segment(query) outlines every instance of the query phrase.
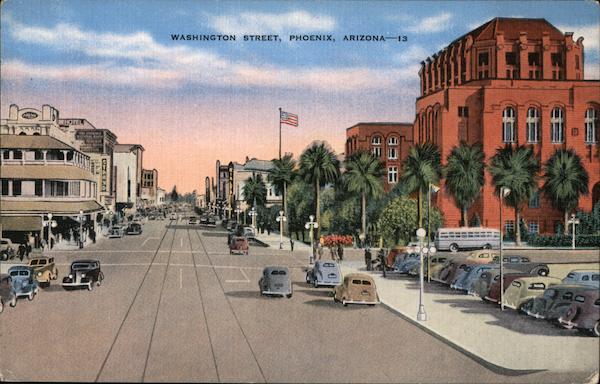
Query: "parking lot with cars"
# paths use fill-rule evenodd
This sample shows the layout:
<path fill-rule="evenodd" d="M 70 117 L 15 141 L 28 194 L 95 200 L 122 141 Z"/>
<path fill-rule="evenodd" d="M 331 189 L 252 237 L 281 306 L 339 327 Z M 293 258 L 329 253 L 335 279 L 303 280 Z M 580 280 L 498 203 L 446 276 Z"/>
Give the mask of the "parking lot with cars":
<path fill-rule="evenodd" d="M 306 252 L 283 250 L 250 244 L 250 253 L 230 254 L 225 229 L 204 227 L 181 220 L 146 221 L 141 235 L 107 238 L 82 250 L 52 251 L 59 277 L 40 289 L 34 301 L 20 299 L 16 308 L 7 308 L 0 316 L 0 379 L 23 381 L 96 381 L 355 382 L 500 382 L 585 381 L 589 372 L 551 372 L 507 371 L 483 364 L 409 322 L 383 306 L 344 305 L 334 301 L 331 287 L 316 287 L 306 282 Z M 70 273 L 73 260 L 100 260 L 103 276 L 102 284 L 92 289 L 63 290 L 61 283 Z M 266 266 L 280 266 L 289 273 L 292 298 L 261 295 L 259 283 Z M 29 358 L 33 347 L 37 351 L 34 369 Z M 40 332 L 31 333 L 36 326 Z"/>

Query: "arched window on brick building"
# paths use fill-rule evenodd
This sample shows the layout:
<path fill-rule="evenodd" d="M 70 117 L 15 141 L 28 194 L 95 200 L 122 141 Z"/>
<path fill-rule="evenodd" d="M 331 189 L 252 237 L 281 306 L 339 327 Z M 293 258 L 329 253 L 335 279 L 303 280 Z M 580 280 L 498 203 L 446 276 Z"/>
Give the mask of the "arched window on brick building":
<path fill-rule="evenodd" d="M 392 137 L 389 137 L 387 142 L 388 150 L 388 159 L 390 160 L 394 160 L 398 159 L 398 138 L 394 136 L 390 136 Z"/>
<path fill-rule="evenodd" d="M 551 112 L 551 139 L 552 143 L 564 143 L 564 125 L 563 110 L 559 107 L 555 107 Z"/>
<path fill-rule="evenodd" d="M 539 109 L 532 107 L 528 109 L 527 114 L 526 124 L 527 130 L 527 141 L 530 143 L 538 143 L 540 140 L 540 118 Z"/>
<path fill-rule="evenodd" d="M 372 153 L 375 157 L 380 158 L 381 156 L 381 136 L 373 136 L 371 140 L 372 152 Z"/>
<path fill-rule="evenodd" d="M 590 108 L 586 110 L 584 124 L 585 122 L 585 143 L 591 144 L 597 142 L 598 134 L 598 112 L 594 108 Z"/>
<path fill-rule="evenodd" d="M 502 117 L 503 139 L 504 143 L 511 143 L 515 142 L 516 132 L 515 112 L 512 107 L 508 107 L 504 109 Z"/>

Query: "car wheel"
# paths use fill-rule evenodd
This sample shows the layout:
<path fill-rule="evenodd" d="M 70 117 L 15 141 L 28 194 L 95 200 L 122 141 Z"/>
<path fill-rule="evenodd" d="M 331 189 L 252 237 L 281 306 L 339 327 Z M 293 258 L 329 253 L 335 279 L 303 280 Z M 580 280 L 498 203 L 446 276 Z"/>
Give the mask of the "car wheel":
<path fill-rule="evenodd" d="M 292 297 L 292 293 L 290 293 L 285 296 L 289 299 Z"/>
<path fill-rule="evenodd" d="M 485 250 L 490 249 L 492 248 L 490 244 L 485 244 L 483 247 L 483 249 L 487 249 Z"/>
<path fill-rule="evenodd" d="M 35 294 L 33 290 L 31 291 L 30 292 L 27 297 L 28 297 L 28 300 L 31 301 L 35 298 L 34 297 Z"/>
<path fill-rule="evenodd" d="M 16 295 L 14 296 L 13 297 L 10 302 L 10 306 L 14 308 L 15 306 L 16 308 L 17 303 L 17 299 Z"/>
<path fill-rule="evenodd" d="M 458 252 L 459 248 L 457 244 L 456 243 L 452 243 L 449 248 L 451 252 L 455 253 Z"/>
<path fill-rule="evenodd" d="M 596 337 L 600 337 L 600 321 L 597 321 L 595 324 L 593 329 L 592 330 L 592 334 Z"/>

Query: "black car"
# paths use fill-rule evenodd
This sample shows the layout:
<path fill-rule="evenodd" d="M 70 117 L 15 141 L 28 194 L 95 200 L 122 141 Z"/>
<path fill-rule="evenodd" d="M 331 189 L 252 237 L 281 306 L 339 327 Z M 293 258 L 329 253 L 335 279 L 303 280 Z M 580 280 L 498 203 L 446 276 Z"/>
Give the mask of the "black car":
<path fill-rule="evenodd" d="M 94 284 L 100 286 L 104 278 L 104 276 L 101 270 L 100 263 L 98 260 L 78 260 L 71 263 L 69 275 L 63 279 L 62 287 L 66 289 L 77 287 L 86 287 L 90 292 L 93 288 Z"/>
<path fill-rule="evenodd" d="M 126 230 L 127 235 L 138 235 L 142 233 L 142 228 L 140 224 L 135 222 L 130 224 L 129 225 Z"/>

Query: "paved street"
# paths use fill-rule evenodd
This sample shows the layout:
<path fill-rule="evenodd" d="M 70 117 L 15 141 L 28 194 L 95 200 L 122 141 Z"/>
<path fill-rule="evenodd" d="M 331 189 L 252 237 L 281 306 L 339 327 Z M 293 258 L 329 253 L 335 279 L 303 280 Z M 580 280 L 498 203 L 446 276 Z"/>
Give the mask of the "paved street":
<path fill-rule="evenodd" d="M 59 270 L 59 279 L 30 302 L 23 299 L 0 315 L 0 379 L 23 381 L 142 381 L 285 382 L 576 382 L 585 381 L 589 373 L 512 372 L 486 367 L 383 307 L 342 306 L 333 302 L 329 289 L 314 289 L 304 284 L 305 253 L 252 246 L 249 255 L 230 255 L 226 246 L 226 232 L 220 229 L 208 229 L 161 221 L 150 221 L 144 225 L 142 236 L 103 240 L 82 250 L 53 251 Z M 88 258 L 100 259 L 106 280 L 92 291 L 64 291 L 59 285 L 72 260 Z M 292 271 L 294 294 L 291 299 L 260 297 L 257 283 L 263 267 L 272 264 L 287 265 Z"/>

